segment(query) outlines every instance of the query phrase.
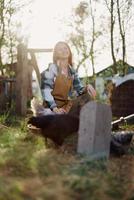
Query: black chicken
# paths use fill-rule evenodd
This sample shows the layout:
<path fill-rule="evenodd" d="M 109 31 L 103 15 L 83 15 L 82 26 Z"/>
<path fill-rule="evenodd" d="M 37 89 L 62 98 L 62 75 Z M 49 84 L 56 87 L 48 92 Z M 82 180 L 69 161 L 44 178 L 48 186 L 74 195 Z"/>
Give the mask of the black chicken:
<path fill-rule="evenodd" d="M 28 122 L 28 124 L 30 124 L 36 127 L 41 129 L 41 132 L 40 132 L 43 137 L 51 139 L 54 143 L 60 146 L 63 144 L 65 138 L 72 134 L 77 132 L 78 131 L 79 123 L 79 119 L 77 116 L 73 116 L 68 114 L 58 114 L 56 115 L 49 115 L 43 116 L 31 117 Z"/>

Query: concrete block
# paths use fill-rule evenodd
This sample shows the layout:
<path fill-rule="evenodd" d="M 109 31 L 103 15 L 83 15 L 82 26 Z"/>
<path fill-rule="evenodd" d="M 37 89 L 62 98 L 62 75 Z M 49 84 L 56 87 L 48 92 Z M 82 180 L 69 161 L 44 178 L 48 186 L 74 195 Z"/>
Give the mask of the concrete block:
<path fill-rule="evenodd" d="M 112 115 L 110 106 L 92 101 L 83 106 L 80 113 L 80 121 L 78 135 L 78 143 L 77 152 L 83 154 L 88 155 L 92 158 L 94 158 L 109 157 L 110 145 L 111 131 L 111 127 Z"/>

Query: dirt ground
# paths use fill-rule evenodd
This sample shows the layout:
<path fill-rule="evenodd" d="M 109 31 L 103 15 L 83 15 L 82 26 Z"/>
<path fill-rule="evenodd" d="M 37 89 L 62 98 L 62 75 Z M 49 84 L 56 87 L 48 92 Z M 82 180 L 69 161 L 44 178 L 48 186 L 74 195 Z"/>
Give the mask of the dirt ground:
<path fill-rule="evenodd" d="M 59 200 L 98 200 L 134 200 L 134 146 L 133 141 L 126 155 L 119 157 L 111 156 L 107 161 L 106 159 L 91 161 L 86 157 L 76 154 L 77 137 L 67 139 L 62 147 L 58 149 L 50 142 L 45 147 L 44 139 L 40 137 L 26 137 L 30 135 L 22 122 L 16 127 L 8 127 L 2 126 L 0 130 L 0 200 L 48 200 L 52 199 Z M 133 126 L 125 128 L 126 129 L 132 131 L 134 127 Z"/>

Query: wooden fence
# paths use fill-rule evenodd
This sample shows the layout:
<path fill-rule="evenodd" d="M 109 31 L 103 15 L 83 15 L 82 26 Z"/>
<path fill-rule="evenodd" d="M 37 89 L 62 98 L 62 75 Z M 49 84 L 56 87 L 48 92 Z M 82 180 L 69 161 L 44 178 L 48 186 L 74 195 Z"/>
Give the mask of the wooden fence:
<path fill-rule="evenodd" d="M 35 71 L 39 82 L 40 84 L 40 73 L 36 59 L 35 53 L 39 53 L 44 52 L 42 53 L 48 52 L 52 52 L 52 49 L 29 49 L 23 44 L 19 44 L 17 48 L 17 63 L 15 71 L 16 71 L 15 79 L 10 80 L 5 78 L 6 79 L 1 79 L 0 85 L 3 86 L 5 83 L 11 86 L 8 87 L 14 87 L 15 93 L 15 98 L 16 112 L 18 115 L 25 116 L 27 112 L 27 103 L 30 98 L 31 98 L 32 94 L 32 73 L 34 69 Z M 30 61 L 28 58 L 28 54 L 30 54 Z M 3 97 L 3 95 L 6 87 L 4 88 L 4 92 L 1 93 Z M 4 96 L 3 99 L 5 96 L 4 94 Z"/>
<path fill-rule="evenodd" d="M 1 112 L 7 110 L 8 110 L 9 107 L 11 107 L 12 99 L 14 99 L 15 83 L 16 82 L 15 78 L 10 78 L 2 76 L 0 76 L 0 110 Z"/>

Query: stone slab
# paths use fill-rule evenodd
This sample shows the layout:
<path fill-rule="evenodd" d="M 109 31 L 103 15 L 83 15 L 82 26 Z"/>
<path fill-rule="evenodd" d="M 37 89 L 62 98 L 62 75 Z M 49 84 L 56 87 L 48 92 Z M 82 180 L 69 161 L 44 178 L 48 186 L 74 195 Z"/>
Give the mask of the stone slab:
<path fill-rule="evenodd" d="M 80 113 L 80 120 L 78 136 L 78 143 L 77 152 L 83 154 L 88 155 L 92 158 L 110 157 L 109 156 L 110 148 L 111 128 L 112 115 L 110 106 L 92 101 L 83 106 Z"/>

